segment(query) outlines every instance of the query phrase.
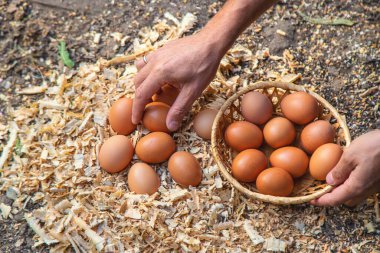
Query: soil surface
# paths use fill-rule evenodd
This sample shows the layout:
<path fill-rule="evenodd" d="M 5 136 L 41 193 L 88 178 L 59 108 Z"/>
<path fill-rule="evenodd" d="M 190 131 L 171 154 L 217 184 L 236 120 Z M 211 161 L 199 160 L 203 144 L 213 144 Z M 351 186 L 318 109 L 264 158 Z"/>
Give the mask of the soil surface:
<path fill-rule="evenodd" d="M 140 28 L 151 25 L 154 20 L 161 18 L 166 11 L 180 18 L 189 11 L 198 17 L 198 28 L 203 26 L 222 6 L 224 2 L 200 1 L 137 1 L 67 0 L 33 0 L 29 1 L 17 0 L 0 2 L 0 122 L 6 123 L 10 108 L 16 108 L 21 104 L 34 102 L 40 95 L 21 96 L 16 93 L 22 88 L 48 82 L 43 74 L 52 69 L 61 69 L 62 65 L 57 52 L 58 41 L 65 41 L 71 56 L 77 67 L 79 62 L 95 62 L 101 57 L 108 59 L 118 54 L 122 54 L 131 44 L 133 40 L 126 40 L 125 46 L 120 46 L 115 41 L 116 32 L 123 36 L 137 37 Z M 253 27 L 249 28 L 239 40 L 250 38 L 249 45 L 253 51 L 269 48 L 271 54 L 282 54 L 285 49 L 290 49 L 297 61 L 304 65 L 297 70 L 302 76 L 302 84 L 312 83 L 321 94 L 346 117 L 352 136 L 356 137 L 372 129 L 380 128 L 380 88 L 379 72 L 380 66 L 379 37 L 380 12 L 376 1 L 309 1 L 282 1 L 258 20 L 257 24 L 261 31 L 253 33 Z M 47 252 L 48 248 L 44 246 L 33 247 L 33 232 L 25 222 L 24 213 L 39 206 L 31 201 L 25 206 L 24 211 L 14 215 L 14 219 L 0 220 L 0 252 Z M 295 12 L 297 8 L 308 15 L 331 18 L 342 17 L 355 21 L 355 26 L 324 26 L 307 23 Z M 333 228 L 340 228 L 346 231 L 355 231 L 355 227 L 350 226 L 350 222 L 337 217 L 335 221 L 326 221 L 324 234 L 333 241 L 334 237 Z M 0 203 L 11 205 L 12 201 L 0 192 Z M 92 43 L 97 32 L 102 34 L 98 43 Z M 279 35 L 278 30 L 283 31 L 287 36 Z"/>

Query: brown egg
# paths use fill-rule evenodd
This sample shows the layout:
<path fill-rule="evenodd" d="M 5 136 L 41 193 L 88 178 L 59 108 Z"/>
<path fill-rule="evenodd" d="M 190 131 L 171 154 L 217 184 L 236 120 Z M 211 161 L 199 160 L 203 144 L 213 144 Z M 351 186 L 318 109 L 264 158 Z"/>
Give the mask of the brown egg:
<path fill-rule="evenodd" d="M 194 129 L 198 136 L 199 136 L 204 139 L 209 140 L 211 139 L 211 131 L 213 122 L 218 112 L 217 110 L 211 109 L 206 109 L 204 110 L 199 112 L 196 116 L 194 120 Z"/>
<path fill-rule="evenodd" d="M 294 140 L 296 137 L 296 131 L 294 126 L 292 122 L 285 118 L 281 117 L 278 117 L 271 119 L 265 126 L 263 130 L 264 139 L 268 145 L 274 148 L 278 148 L 290 145 Z"/>
<path fill-rule="evenodd" d="M 168 169 L 171 176 L 175 182 L 184 187 L 192 186 L 196 186 L 200 184 L 202 177 L 202 173 L 200 165 L 197 159 L 190 153 L 184 151 L 180 151 L 173 154 L 170 158 L 168 164 Z"/>
<path fill-rule="evenodd" d="M 170 133 L 170 130 L 167 128 L 166 123 L 166 118 L 170 108 L 167 104 L 160 102 L 153 102 L 149 104 L 148 104 L 145 109 L 143 119 L 142 121 L 145 128 L 152 132 L 163 132 Z"/>
<path fill-rule="evenodd" d="M 322 120 L 318 120 L 316 121 L 311 123 L 306 126 L 302 131 L 300 137 L 300 143 L 303 148 L 307 153 L 311 154 L 320 146 L 327 143 L 331 143 L 334 141 L 335 131 L 331 124 L 329 122 Z"/>
<path fill-rule="evenodd" d="M 318 180 L 325 180 L 328 173 L 333 169 L 340 159 L 340 158 L 343 153 L 343 149 L 339 145 L 332 143 L 327 143 L 317 148 L 314 152 L 310 159 L 310 163 L 309 167 L 310 173 L 312 177 Z"/>
<path fill-rule="evenodd" d="M 259 174 L 267 167 L 267 159 L 264 153 L 259 150 L 255 149 L 248 149 L 241 152 L 233 159 L 232 166 L 232 175 L 238 180 L 242 182 L 254 182 Z"/>
<path fill-rule="evenodd" d="M 273 167 L 265 170 L 260 173 L 257 178 L 256 182 L 256 186 L 259 192 L 263 194 L 275 196 L 280 196 L 285 197 L 290 195 L 292 191 L 294 186 L 294 182 L 292 176 L 285 170 L 277 167 Z"/>
<path fill-rule="evenodd" d="M 139 158 L 143 161 L 149 163 L 160 163 L 165 161 L 169 159 L 170 155 L 173 154 L 176 148 L 176 145 L 174 141 L 171 136 L 166 133 L 162 132 L 153 132 L 141 138 L 138 142 L 136 146 L 136 153 Z"/>
<path fill-rule="evenodd" d="M 162 102 L 166 104 L 171 106 L 174 102 L 178 95 L 180 91 L 179 89 L 175 87 L 168 84 L 162 86 L 160 90 L 154 96 L 153 94 L 152 100 L 155 102 Z"/>
<path fill-rule="evenodd" d="M 121 98 L 115 102 L 110 109 L 108 118 L 111 126 L 113 130 L 119 134 L 126 135 L 130 134 L 132 132 L 136 129 L 136 125 L 132 123 L 132 108 L 133 100 L 128 98 Z"/>
<path fill-rule="evenodd" d="M 232 148 L 238 151 L 240 151 L 251 148 L 257 148 L 261 146 L 263 139 L 263 135 L 259 127 L 249 122 L 245 121 L 237 121 L 239 122 L 234 122 L 228 126 L 226 130 L 224 135 L 226 143 Z"/>
<path fill-rule="evenodd" d="M 148 194 L 150 195 L 156 192 L 160 186 L 160 178 L 152 167 L 145 163 L 135 163 L 130 169 L 128 173 L 128 185 L 129 189 L 137 194 Z"/>
<path fill-rule="evenodd" d="M 305 92 L 296 92 L 286 96 L 281 102 L 280 106 L 282 111 L 286 118 L 297 124 L 301 125 L 306 124 L 312 121 L 317 117 L 319 112 L 319 108 L 317 100 L 312 96 Z"/>
<path fill-rule="evenodd" d="M 292 176 L 296 178 L 300 177 L 305 174 L 308 167 L 309 159 L 306 153 L 302 150 L 298 148 L 290 146 L 286 146 L 288 147 L 283 147 L 276 150 L 271 154 L 269 159 L 272 166 L 281 168 L 287 170 Z"/>
<path fill-rule="evenodd" d="M 126 168 L 132 159 L 134 153 L 134 149 L 131 142 L 129 138 L 123 135 L 115 135 L 106 140 L 101 147 L 99 153 L 98 158 L 100 166 L 106 171 L 110 173 L 114 173 L 119 172 Z"/>
<path fill-rule="evenodd" d="M 268 97 L 260 92 L 253 91 L 243 95 L 241 106 L 242 114 L 246 120 L 252 123 L 259 125 L 266 123 L 271 117 L 273 111 L 273 107 L 272 103 Z"/>

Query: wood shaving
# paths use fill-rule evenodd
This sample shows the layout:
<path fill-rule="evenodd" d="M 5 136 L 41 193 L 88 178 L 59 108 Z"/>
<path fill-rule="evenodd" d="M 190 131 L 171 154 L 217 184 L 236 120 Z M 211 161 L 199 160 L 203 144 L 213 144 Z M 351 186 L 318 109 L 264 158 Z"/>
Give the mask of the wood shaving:
<path fill-rule="evenodd" d="M 287 245 L 286 242 L 283 241 L 275 238 L 273 237 L 269 237 L 271 238 L 266 239 L 264 245 L 264 249 L 269 250 L 267 251 L 280 252 L 285 252 L 286 250 Z"/>
<path fill-rule="evenodd" d="M 11 211 L 11 207 L 10 206 L 3 203 L 0 203 L 0 207 L 1 213 L 3 218 L 6 219 L 8 218 Z"/>
<path fill-rule="evenodd" d="M 374 197 L 374 206 L 376 218 L 376 222 L 380 223 L 380 211 L 379 202 L 377 194 L 375 194 Z"/>
<path fill-rule="evenodd" d="M 0 170 L 3 170 L 3 167 L 7 161 L 16 142 L 18 132 L 18 128 L 16 124 L 15 123 L 11 123 L 11 126 L 9 138 L 7 145 L 4 148 L 1 155 L 0 160 Z"/>
<path fill-rule="evenodd" d="M 48 87 L 46 86 L 35 86 L 26 88 L 23 89 L 15 92 L 18 94 L 23 95 L 31 95 L 43 93 L 47 90 Z"/>
<path fill-rule="evenodd" d="M 30 215 L 29 214 L 25 214 L 24 218 L 25 218 L 30 228 L 31 227 L 35 233 L 39 235 L 42 240 L 48 245 L 54 244 L 59 242 L 59 241 L 52 238 L 47 234 L 46 234 L 37 222 L 37 220 Z"/>
<path fill-rule="evenodd" d="M 98 251 L 101 251 L 104 247 L 104 239 L 101 237 L 94 231 L 80 218 L 75 215 L 73 215 L 74 222 L 82 229 L 84 230 L 86 235 L 88 236 L 91 241 L 95 246 Z"/>
<path fill-rule="evenodd" d="M 301 79 L 302 75 L 300 74 L 288 74 L 286 75 L 281 77 L 280 81 L 286 82 L 290 82 L 293 83 L 298 80 Z"/>
<path fill-rule="evenodd" d="M 264 242 L 265 241 L 263 237 L 253 228 L 250 222 L 246 220 L 243 226 L 245 231 L 251 240 L 253 244 L 253 245 L 257 245 Z"/>
<path fill-rule="evenodd" d="M 282 31 L 284 30 L 277 29 L 276 32 L 278 34 L 282 36 L 286 36 L 287 35 L 286 32 Z"/>
<path fill-rule="evenodd" d="M 362 98 L 373 94 L 377 92 L 375 91 L 378 91 L 380 86 L 376 86 L 372 87 L 368 89 L 359 95 L 361 98 L 362 96 Z"/>
<path fill-rule="evenodd" d="M 63 105 L 56 101 L 39 101 L 39 104 L 41 109 L 45 108 L 49 109 L 64 110 L 68 107 L 64 105 Z"/>
<path fill-rule="evenodd" d="M 19 192 L 11 207 L 10 218 L 31 204 L 42 206 L 32 211 L 25 219 L 36 234 L 34 238 L 36 245 L 47 244 L 50 252 L 76 251 L 81 252 L 123 252 L 127 251 L 140 252 L 257 252 L 275 250 L 281 251 L 322 252 L 327 250 L 326 243 L 333 238 L 340 243 L 334 243 L 335 251 L 345 251 L 364 240 L 373 241 L 360 246 L 363 252 L 380 241 L 376 233 L 366 233 L 362 220 L 371 220 L 374 215 L 372 204 L 355 213 L 345 209 L 323 209 L 306 205 L 291 207 L 287 206 L 279 207 L 249 199 L 231 186 L 219 173 L 210 153 L 210 142 L 203 140 L 194 134 L 192 121 L 197 112 L 204 108 L 218 109 L 230 95 L 257 80 L 276 79 L 297 82 L 301 77 L 298 70 L 303 62 L 291 49 L 276 57 L 266 47 L 253 53 L 249 44 L 238 40 L 225 56 L 211 85 L 194 104 L 192 109 L 185 118 L 181 129 L 173 135 L 178 149 L 192 152 L 199 160 L 203 173 L 202 183 L 197 187 L 182 188 L 171 179 L 166 163 L 153 165 L 161 180 L 159 191 L 151 196 L 135 194 L 129 191 L 127 184 L 127 170 L 114 174 L 108 174 L 100 168 L 97 156 L 104 140 L 115 134 L 107 122 L 108 111 L 113 102 L 123 96 L 134 97 L 133 79 L 137 71 L 133 61 L 192 30 L 197 21 L 192 13 L 180 19 L 175 14 L 154 21 L 153 27 L 142 28 L 136 38 L 114 34 L 118 44 L 130 45 L 124 54 L 109 60 L 100 59 L 92 64 L 78 64 L 78 69 L 63 73 L 55 71 L 46 74 L 48 89 L 37 98 L 35 103 L 25 103 L 16 108 L 9 107 L 10 115 L 9 124 L 0 125 L 0 138 L 4 144 L 1 157 L 6 160 L 1 167 L 0 190 L 5 193 L 11 186 Z M 129 136 L 134 144 L 147 133 L 141 125 Z M 349 233 L 353 230 L 340 229 L 346 224 L 354 224 L 355 236 Z M 13 151 L 16 139 L 20 140 L 22 153 Z M 131 164 L 138 162 L 138 157 L 134 156 Z M 295 226 L 297 220 L 302 220 L 302 225 Z M 248 38 L 253 33 L 241 35 Z M 0 99 L 7 100 L 0 93 Z M 307 84 L 313 90 L 313 84 Z"/>

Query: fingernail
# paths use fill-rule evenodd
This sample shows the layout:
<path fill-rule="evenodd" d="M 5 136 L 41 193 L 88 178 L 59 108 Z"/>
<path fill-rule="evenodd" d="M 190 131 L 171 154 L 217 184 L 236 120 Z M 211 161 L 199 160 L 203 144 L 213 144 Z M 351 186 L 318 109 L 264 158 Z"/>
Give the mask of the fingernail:
<path fill-rule="evenodd" d="M 334 179 L 331 172 L 326 176 L 326 182 L 330 185 L 334 185 Z"/>
<path fill-rule="evenodd" d="M 136 125 L 139 123 L 139 119 L 138 121 L 136 117 L 132 117 L 132 123 Z"/>
<path fill-rule="evenodd" d="M 171 131 L 173 131 L 177 130 L 177 129 L 179 126 L 178 122 L 172 121 L 173 122 L 169 122 L 168 127 Z"/>

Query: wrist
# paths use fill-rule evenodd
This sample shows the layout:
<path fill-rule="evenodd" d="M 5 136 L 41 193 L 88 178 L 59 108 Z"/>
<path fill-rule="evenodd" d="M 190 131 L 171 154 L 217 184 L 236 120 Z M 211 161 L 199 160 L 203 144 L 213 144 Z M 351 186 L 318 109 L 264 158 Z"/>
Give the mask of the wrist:
<path fill-rule="evenodd" d="M 216 14 L 199 33 L 199 35 L 208 47 L 218 55 L 221 59 L 227 51 L 232 45 L 237 38 L 244 29 L 255 20 L 267 9 L 274 4 L 278 0 L 243 0 L 235 1 L 231 0 L 226 3 L 221 11 Z"/>
<path fill-rule="evenodd" d="M 233 42 L 234 42 L 236 38 L 233 38 L 233 40 L 230 36 L 228 39 L 224 36 L 220 34 L 217 30 L 213 30 L 212 28 L 205 27 L 197 34 L 202 44 L 206 49 L 207 51 L 211 53 L 212 56 L 220 60 L 221 60 L 228 50 Z"/>

